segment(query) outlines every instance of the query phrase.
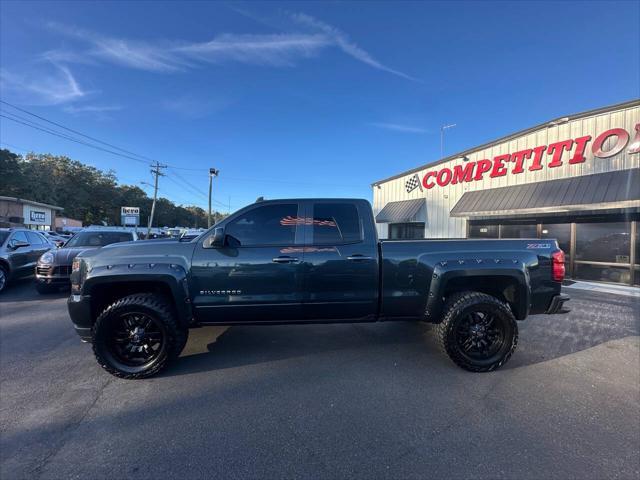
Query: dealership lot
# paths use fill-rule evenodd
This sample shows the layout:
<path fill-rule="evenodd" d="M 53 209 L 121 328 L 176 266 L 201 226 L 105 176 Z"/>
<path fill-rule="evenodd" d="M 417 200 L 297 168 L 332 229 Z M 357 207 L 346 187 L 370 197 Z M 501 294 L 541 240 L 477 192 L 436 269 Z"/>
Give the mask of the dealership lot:
<path fill-rule="evenodd" d="M 455 367 L 437 348 L 429 325 L 402 323 L 259 327 L 206 328 L 194 330 L 180 362 L 161 376 L 145 381 L 125 381 L 110 376 L 96 365 L 89 345 L 79 342 L 66 315 L 66 294 L 39 296 L 29 281 L 9 287 L 0 298 L 0 478 L 19 478 L 226 477 L 393 478 L 436 476 L 454 478 L 481 476 L 495 478 L 637 478 L 640 474 L 640 299 L 569 288 L 571 314 L 531 317 L 521 325 L 519 349 L 504 369 L 490 374 L 472 374 Z"/>

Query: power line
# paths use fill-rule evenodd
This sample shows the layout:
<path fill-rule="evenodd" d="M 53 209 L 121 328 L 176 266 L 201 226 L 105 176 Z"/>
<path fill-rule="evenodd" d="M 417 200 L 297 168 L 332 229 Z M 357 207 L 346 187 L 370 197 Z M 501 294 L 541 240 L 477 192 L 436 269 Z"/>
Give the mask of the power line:
<path fill-rule="evenodd" d="M 0 117 L 5 118 L 12 121 L 49 134 L 83 145 L 108 153 L 149 165 L 148 163 L 138 158 L 116 152 L 91 144 L 56 131 L 41 127 L 36 124 L 30 123 L 10 117 L 6 115 L 9 112 L 0 113 Z"/>
<path fill-rule="evenodd" d="M 54 125 L 58 127 L 81 136 L 125 153 L 139 157 L 153 163 L 157 161 L 135 153 L 112 144 L 101 140 L 65 126 L 41 116 L 16 106 L 7 102 L 1 99 L 0 102 L 17 110 Z"/>

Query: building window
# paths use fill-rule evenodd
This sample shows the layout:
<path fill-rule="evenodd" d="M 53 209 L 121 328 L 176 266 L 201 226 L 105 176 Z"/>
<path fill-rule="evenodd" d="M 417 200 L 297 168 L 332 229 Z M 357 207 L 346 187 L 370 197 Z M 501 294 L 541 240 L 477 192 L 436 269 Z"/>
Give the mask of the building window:
<path fill-rule="evenodd" d="M 631 277 L 631 271 L 629 267 L 621 267 L 605 266 L 593 264 L 585 264 L 581 263 L 575 265 L 575 278 L 583 280 L 588 280 L 629 284 Z"/>
<path fill-rule="evenodd" d="M 522 225 L 515 225 L 507 224 L 501 226 L 500 237 L 505 239 L 524 238 L 536 238 L 538 237 L 536 224 Z"/>
<path fill-rule="evenodd" d="M 484 225 L 470 224 L 469 227 L 469 238 L 498 238 L 499 234 L 499 229 L 498 225 Z"/>
<path fill-rule="evenodd" d="M 565 253 L 567 262 L 569 261 L 571 238 L 571 224 L 569 223 L 557 224 L 542 224 L 541 229 L 541 238 L 556 239 L 558 242 L 559 246 Z"/>
<path fill-rule="evenodd" d="M 630 222 L 613 222 L 611 223 L 580 223 L 576 225 L 576 260 L 583 261 L 629 264 L 630 260 Z"/>
<path fill-rule="evenodd" d="M 389 239 L 423 239 L 425 232 L 425 223 L 421 222 L 415 222 L 413 223 L 409 223 L 389 224 Z"/>

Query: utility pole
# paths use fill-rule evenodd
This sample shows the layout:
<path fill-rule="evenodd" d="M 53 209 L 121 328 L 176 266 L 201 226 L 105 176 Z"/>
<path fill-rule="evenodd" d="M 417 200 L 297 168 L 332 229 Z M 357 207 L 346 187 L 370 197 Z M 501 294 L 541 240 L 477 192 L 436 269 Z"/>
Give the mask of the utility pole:
<path fill-rule="evenodd" d="M 445 130 L 456 126 L 456 124 L 452 124 L 448 125 L 443 125 L 441 128 L 441 143 L 440 148 L 441 146 L 441 160 L 444 156 L 444 136 Z"/>
<path fill-rule="evenodd" d="M 154 216 L 156 202 L 157 198 L 158 186 L 158 178 L 165 175 L 160 170 L 167 167 L 167 165 L 163 165 L 156 161 L 155 165 L 152 165 L 151 173 L 155 176 L 154 187 L 154 193 L 151 211 L 149 219 L 147 233 L 146 238 L 149 238 Z"/>
<path fill-rule="evenodd" d="M 210 228 L 212 224 L 212 209 L 211 205 L 212 201 L 212 181 L 214 176 L 217 177 L 220 171 L 214 168 L 210 168 L 209 171 L 209 186 L 208 209 L 208 228 Z"/>

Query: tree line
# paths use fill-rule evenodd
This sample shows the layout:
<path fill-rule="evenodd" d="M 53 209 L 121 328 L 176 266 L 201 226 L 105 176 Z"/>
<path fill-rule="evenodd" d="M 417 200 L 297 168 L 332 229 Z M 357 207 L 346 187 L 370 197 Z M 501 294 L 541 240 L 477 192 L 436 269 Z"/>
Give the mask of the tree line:
<path fill-rule="evenodd" d="M 152 200 L 139 186 L 120 184 L 113 170 L 104 171 L 64 156 L 30 153 L 23 156 L 6 149 L 0 149 L 0 196 L 16 197 L 63 207 L 62 215 L 82 221 L 84 225 L 120 225 L 120 207 L 125 206 L 140 207 L 140 223 L 146 226 L 151 210 Z M 207 227 L 207 211 L 197 206 L 177 205 L 168 199 L 160 196 L 156 203 L 153 226 L 164 226 Z M 213 212 L 214 221 L 218 221 L 225 216 L 219 212 Z"/>

